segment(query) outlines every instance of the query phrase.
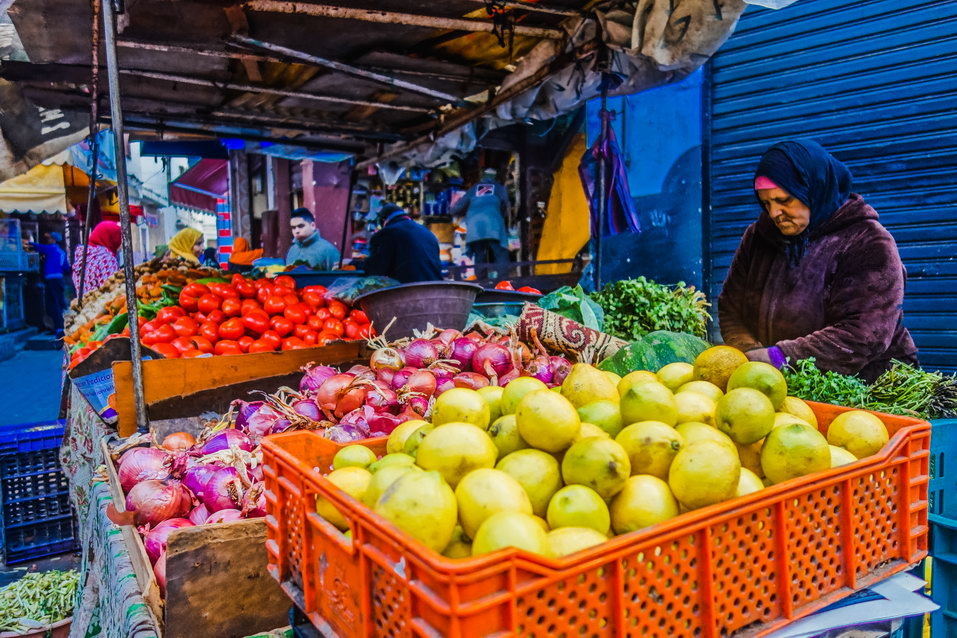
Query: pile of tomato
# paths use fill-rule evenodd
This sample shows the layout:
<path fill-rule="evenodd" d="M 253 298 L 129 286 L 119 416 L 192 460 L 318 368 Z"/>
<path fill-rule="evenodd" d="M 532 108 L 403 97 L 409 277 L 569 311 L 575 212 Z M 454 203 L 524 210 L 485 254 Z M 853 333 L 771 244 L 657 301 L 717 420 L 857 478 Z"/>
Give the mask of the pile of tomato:
<path fill-rule="evenodd" d="M 325 286 L 308 286 L 297 290 L 293 277 L 279 276 L 271 280 L 264 279 L 250 280 L 236 273 L 229 283 L 189 283 L 179 294 L 178 305 L 161 308 L 153 320 L 140 319 L 140 339 L 143 344 L 168 358 L 190 358 L 208 354 L 223 355 L 292 350 L 324 345 L 337 340 L 367 339 L 374 334 L 366 314 L 337 300 L 325 300 Z"/>
<path fill-rule="evenodd" d="M 517 289 L 515 289 L 511 281 L 505 280 L 496 283 L 495 290 L 512 291 L 542 295 L 541 291 L 535 288 L 528 286 L 523 286 Z"/>

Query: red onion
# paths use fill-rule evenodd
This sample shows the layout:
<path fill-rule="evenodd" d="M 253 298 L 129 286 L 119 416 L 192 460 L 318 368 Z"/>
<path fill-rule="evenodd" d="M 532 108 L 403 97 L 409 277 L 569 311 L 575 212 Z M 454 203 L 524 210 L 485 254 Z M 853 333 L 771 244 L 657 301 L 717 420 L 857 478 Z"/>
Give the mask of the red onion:
<path fill-rule="evenodd" d="M 437 337 L 437 340 L 447 345 L 451 345 L 455 339 L 461 337 L 461 332 L 457 330 L 453 329 L 446 329 L 441 331 Z"/>
<path fill-rule="evenodd" d="M 435 392 L 437 385 L 436 377 L 428 370 L 416 370 L 409 378 L 402 390 L 414 392 L 423 395 L 430 398 Z"/>
<path fill-rule="evenodd" d="M 157 559 L 153 566 L 154 575 L 160 588 L 161 594 L 165 596 L 166 582 L 166 554 L 165 550 Z"/>
<path fill-rule="evenodd" d="M 530 376 L 538 379 L 546 384 L 551 383 L 554 375 L 551 368 L 549 358 L 545 356 L 537 356 L 525 366 L 525 372 Z"/>
<path fill-rule="evenodd" d="M 208 480 L 203 489 L 204 502 L 208 510 L 213 513 L 225 509 L 236 508 L 241 501 L 243 494 L 241 485 L 236 468 L 232 467 L 225 467 L 217 470 Z"/>
<path fill-rule="evenodd" d="M 553 375 L 552 382 L 558 385 L 562 384 L 565 379 L 571 371 L 572 365 L 566 358 L 559 356 L 549 357 L 549 362 Z"/>
<path fill-rule="evenodd" d="M 215 464 L 197 464 L 187 469 L 184 474 L 182 481 L 184 486 L 194 495 L 199 499 L 203 499 L 203 490 L 208 480 L 222 467 Z"/>
<path fill-rule="evenodd" d="M 460 337 L 453 340 L 448 358 L 453 361 L 457 362 L 462 371 L 468 371 L 472 369 L 472 358 L 479 347 L 479 343 L 472 339 L 467 337 Z"/>
<path fill-rule="evenodd" d="M 233 508 L 229 508 L 218 511 L 210 515 L 208 519 L 204 522 L 207 524 L 218 524 L 236 521 L 243 519 L 240 510 Z"/>
<path fill-rule="evenodd" d="M 263 472 L 263 468 L 262 463 L 251 468 L 246 468 L 249 474 L 251 479 L 256 482 L 262 482 L 264 479 Z"/>
<path fill-rule="evenodd" d="M 404 360 L 400 352 L 393 348 L 389 347 L 381 348 L 374 351 L 370 358 L 370 367 L 378 373 L 384 370 L 399 370 L 405 365 Z"/>
<path fill-rule="evenodd" d="M 473 356 L 472 363 L 472 369 L 490 376 L 500 376 L 511 370 L 513 366 L 511 356 L 507 348 L 499 344 L 486 343 L 478 348 Z"/>
<path fill-rule="evenodd" d="M 304 375 L 300 381 L 300 391 L 304 393 L 309 393 L 314 392 L 329 378 L 333 376 L 337 373 L 336 369 L 329 366 L 325 366 L 307 365 L 302 368 Z"/>
<path fill-rule="evenodd" d="M 453 377 L 453 382 L 456 387 L 472 389 L 476 390 L 491 384 L 488 378 L 476 372 L 464 372 Z"/>
<path fill-rule="evenodd" d="M 394 412 L 398 410 L 399 404 L 397 398 L 396 392 L 389 387 L 385 387 L 383 383 L 376 383 L 374 387 L 368 389 L 365 399 L 365 404 L 378 411 L 383 411 Z"/>
<path fill-rule="evenodd" d="M 370 367 L 363 365 L 355 365 L 349 369 L 346 373 L 354 376 L 355 379 L 372 380 L 376 379 L 376 374 Z"/>
<path fill-rule="evenodd" d="M 365 385 L 355 385 L 340 393 L 340 397 L 337 401 L 334 413 L 337 418 L 362 406 L 365 401 L 368 389 Z"/>
<path fill-rule="evenodd" d="M 266 516 L 266 500 L 264 488 L 262 484 L 254 484 L 244 495 L 241 512 L 246 518 L 258 518 Z"/>
<path fill-rule="evenodd" d="M 123 491 L 127 492 L 140 481 L 151 479 L 165 479 L 169 474 L 166 464 L 169 457 L 168 453 L 159 449 L 143 447 L 137 447 L 126 451 L 120 458 L 118 464 L 118 475 Z"/>
<path fill-rule="evenodd" d="M 429 402 L 427 398 L 420 396 L 412 396 L 407 400 L 406 409 L 398 416 L 409 417 L 404 420 L 414 419 L 420 419 L 425 415 L 429 408 Z"/>
<path fill-rule="evenodd" d="M 186 432 L 175 432 L 166 436 L 163 440 L 161 447 L 167 450 L 176 451 L 189 450 L 195 443 L 195 438 L 190 434 Z"/>
<path fill-rule="evenodd" d="M 173 479 L 165 480 L 158 480 L 152 479 L 140 482 L 133 486 L 126 497 L 126 509 L 136 513 L 137 522 L 154 526 L 168 519 L 185 516 L 190 510 L 192 506 L 192 500 L 188 490 L 178 481 Z"/>
<path fill-rule="evenodd" d="M 239 430 L 230 428 L 222 431 L 216 434 L 203 445 L 201 452 L 204 455 L 211 454 L 234 447 L 247 451 L 251 451 L 254 447 L 254 445 L 248 436 L 243 432 Z"/>
<path fill-rule="evenodd" d="M 439 358 L 439 354 L 435 346 L 431 341 L 424 339 L 413 339 L 403 350 L 406 366 L 419 369 L 428 367 Z"/>
<path fill-rule="evenodd" d="M 161 554 L 165 552 L 169 535 L 175 530 L 196 525 L 190 520 L 185 518 L 175 518 L 164 521 L 145 534 L 144 545 L 151 562 L 155 563 Z"/>
<path fill-rule="evenodd" d="M 437 397 L 448 390 L 456 387 L 453 377 L 448 377 L 437 381 L 435 396 Z"/>
<path fill-rule="evenodd" d="M 316 402 L 312 399 L 302 399 L 293 403 L 292 406 L 296 413 L 312 421 L 318 421 L 322 420 L 323 416 Z"/>
<path fill-rule="evenodd" d="M 291 420 L 284 418 L 280 419 L 277 419 L 272 425 L 269 430 L 266 434 L 276 434 L 281 433 L 287 430 L 291 425 Z"/>
<path fill-rule="evenodd" d="M 498 386 L 505 387 L 509 383 L 520 376 L 520 371 L 514 367 L 513 369 L 498 378 Z"/>
<path fill-rule="evenodd" d="M 405 386 L 409 378 L 417 369 L 410 367 L 405 367 L 395 373 L 392 380 L 392 387 L 394 390 L 398 390 Z"/>
<path fill-rule="evenodd" d="M 383 368 L 377 372 L 376 380 L 382 383 L 391 388 L 393 379 L 397 371 L 389 368 Z"/>
<path fill-rule="evenodd" d="M 263 401 L 247 402 L 240 400 L 236 400 L 231 403 L 231 408 L 235 408 L 238 406 L 235 423 L 236 427 L 241 430 L 248 431 L 248 426 L 249 422 L 263 406 Z"/>
<path fill-rule="evenodd" d="M 189 520 L 195 525 L 202 525 L 210 515 L 208 510 L 204 504 L 200 504 L 194 508 L 189 514 Z"/>
<path fill-rule="evenodd" d="M 320 408 L 331 410 L 335 408 L 339 398 L 340 393 L 354 381 L 354 376 L 347 374 L 337 374 L 327 379 L 317 391 L 315 398 Z"/>
<path fill-rule="evenodd" d="M 371 436 L 388 436 L 398 425 L 410 419 L 383 412 L 379 413 L 377 412 L 374 416 L 367 420 L 369 427 Z"/>

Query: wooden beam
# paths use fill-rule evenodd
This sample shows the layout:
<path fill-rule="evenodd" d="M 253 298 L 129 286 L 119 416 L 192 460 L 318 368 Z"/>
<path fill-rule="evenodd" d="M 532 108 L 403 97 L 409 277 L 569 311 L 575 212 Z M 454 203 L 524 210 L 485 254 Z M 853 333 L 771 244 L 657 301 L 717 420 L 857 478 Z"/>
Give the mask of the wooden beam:
<path fill-rule="evenodd" d="M 496 26 L 491 20 L 466 18 L 451 18 L 366 9 L 358 9 L 303 2 L 294 2 L 283 0 L 249 0 L 243 4 L 248 10 L 266 13 L 276 13 L 305 15 L 337 19 L 344 19 L 386 24 L 397 24 L 437 29 L 473 32 L 493 32 Z M 514 26 L 514 35 L 546 39 L 562 39 L 566 35 L 563 30 L 549 27 L 537 27 L 518 24 Z"/>
<path fill-rule="evenodd" d="M 231 26 L 234 36 L 241 35 L 249 34 L 249 26 L 244 11 L 241 6 L 232 5 L 224 8 L 224 12 Z M 257 61 L 246 58 L 241 60 L 249 80 L 253 82 L 262 82 L 263 78 Z"/>
<path fill-rule="evenodd" d="M 124 38 L 117 41 L 117 46 L 125 48 L 150 51 L 175 53 L 189 56 L 196 55 L 219 58 L 243 60 L 250 60 L 260 62 L 274 62 L 281 63 L 285 61 L 278 56 L 274 56 L 246 51 L 208 48 L 191 43 L 155 42 L 131 38 Z"/>
<path fill-rule="evenodd" d="M 510 9 L 517 9 L 525 11 L 569 17 L 580 17 L 584 13 L 574 8 L 564 7 L 537 2 L 532 2 L 525 0 L 506 0 L 498 2 L 505 8 Z M 485 4 L 485 0 L 466 0 L 472 2 Z"/>
<path fill-rule="evenodd" d="M 124 69 L 120 70 L 120 74 L 124 75 L 177 83 L 189 84 L 226 90 L 274 95 L 302 99 L 359 106 L 369 106 L 418 113 L 433 113 L 432 109 L 421 107 L 390 104 L 382 104 L 365 100 L 352 99 L 328 95 L 324 95 L 260 86 L 227 82 L 221 82 L 188 76 L 176 74 Z"/>

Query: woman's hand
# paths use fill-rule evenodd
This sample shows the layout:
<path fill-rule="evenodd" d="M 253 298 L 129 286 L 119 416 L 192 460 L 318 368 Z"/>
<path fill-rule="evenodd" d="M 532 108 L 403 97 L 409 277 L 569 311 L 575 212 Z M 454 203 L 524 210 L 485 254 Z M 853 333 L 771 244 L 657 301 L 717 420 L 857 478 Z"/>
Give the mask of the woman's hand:
<path fill-rule="evenodd" d="M 757 348 L 745 352 L 745 356 L 751 361 L 754 361 L 772 364 L 768 350 L 768 348 Z"/>

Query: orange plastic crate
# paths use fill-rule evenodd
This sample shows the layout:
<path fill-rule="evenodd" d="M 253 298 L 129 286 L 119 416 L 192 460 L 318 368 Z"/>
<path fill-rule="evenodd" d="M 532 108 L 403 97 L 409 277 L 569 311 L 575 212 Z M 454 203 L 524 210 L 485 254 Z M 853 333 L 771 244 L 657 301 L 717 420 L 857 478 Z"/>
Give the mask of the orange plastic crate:
<path fill-rule="evenodd" d="M 299 432 L 268 437 L 263 444 L 267 494 L 269 571 L 318 629 L 335 636 L 417 636 L 474 638 L 480 636 L 760 636 L 906 568 L 927 555 L 927 507 L 930 424 L 914 419 L 880 414 L 893 438 L 881 452 L 856 463 L 774 486 L 751 495 L 687 513 L 662 524 L 614 538 L 601 545 L 561 559 L 550 559 L 511 548 L 475 558 L 452 560 L 431 551 L 328 482 L 312 468 L 327 472 L 338 446 L 311 433 Z M 314 512 L 317 494 L 334 503 L 350 523 L 353 542 Z M 843 408 L 811 403 L 823 431 Z M 384 441 L 367 443 L 378 454 L 384 453 Z"/>

